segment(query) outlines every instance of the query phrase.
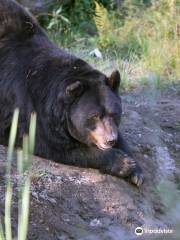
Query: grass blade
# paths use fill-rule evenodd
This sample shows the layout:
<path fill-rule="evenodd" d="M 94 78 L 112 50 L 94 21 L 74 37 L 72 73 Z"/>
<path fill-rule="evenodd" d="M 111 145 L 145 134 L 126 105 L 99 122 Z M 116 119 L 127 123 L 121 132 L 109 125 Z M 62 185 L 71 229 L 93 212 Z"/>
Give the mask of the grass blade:
<path fill-rule="evenodd" d="M 32 156 L 34 152 L 35 144 L 35 140 L 36 128 L 36 124 L 37 118 L 36 113 L 32 113 L 31 116 L 29 131 L 29 152 L 30 156 Z"/>
<path fill-rule="evenodd" d="M 3 229 L 1 222 L 1 219 L 0 221 L 0 240 L 5 240 Z"/>
<path fill-rule="evenodd" d="M 30 194 L 30 189 L 31 181 L 29 176 L 27 176 L 24 186 L 22 190 L 22 200 L 21 207 L 19 204 L 19 213 L 18 230 L 18 240 L 23 240 L 27 239 L 28 226 L 29 212 Z"/>
<path fill-rule="evenodd" d="M 12 186 L 10 181 L 8 181 L 6 189 L 5 202 L 5 232 L 6 240 L 12 240 L 12 236 L 11 223 L 11 212 L 12 196 Z"/>
<path fill-rule="evenodd" d="M 17 132 L 18 122 L 19 114 L 19 110 L 17 109 L 15 109 L 13 116 L 11 127 L 9 141 L 8 147 L 7 160 L 7 167 L 6 172 L 7 170 L 7 175 L 10 175 L 11 169 L 11 164 L 13 156 L 13 154 L 15 143 Z"/>
<path fill-rule="evenodd" d="M 23 151 L 19 149 L 17 152 L 17 167 L 18 173 L 19 175 L 23 173 L 23 168 L 24 170 L 23 163 Z"/>
<path fill-rule="evenodd" d="M 11 219 L 11 214 L 12 196 L 12 192 L 11 175 L 10 177 L 11 171 L 11 167 L 13 156 L 13 154 L 15 143 L 17 132 L 18 122 L 19 114 L 19 110 L 17 109 L 14 111 L 13 118 L 10 133 L 9 143 L 8 147 L 7 160 L 6 172 L 7 176 L 7 185 L 5 197 L 5 232 L 6 240 L 12 240 L 12 236 Z"/>
<path fill-rule="evenodd" d="M 30 174 L 29 172 L 32 160 L 33 153 L 34 153 L 36 129 L 36 115 L 35 113 L 31 114 L 31 115 L 29 131 L 29 138 L 28 136 L 24 136 L 23 143 L 23 152 L 19 153 L 19 159 L 18 157 L 19 165 L 18 163 L 19 167 L 18 166 L 19 172 L 23 173 L 22 172 L 22 168 L 24 172 L 25 171 L 28 170 L 25 180 L 24 186 L 23 186 L 19 195 L 19 205 L 18 230 L 18 240 L 25 240 L 27 239 L 28 229 L 29 209 L 30 201 L 30 193 L 31 179 Z M 22 156 L 24 161 L 25 167 L 22 167 Z"/>

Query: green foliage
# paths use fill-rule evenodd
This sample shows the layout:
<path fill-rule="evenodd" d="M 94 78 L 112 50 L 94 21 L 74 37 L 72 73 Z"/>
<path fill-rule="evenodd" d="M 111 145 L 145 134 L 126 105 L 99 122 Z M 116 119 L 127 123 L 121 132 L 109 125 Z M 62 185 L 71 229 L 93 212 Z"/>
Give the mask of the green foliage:
<path fill-rule="evenodd" d="M 94 22 L 95 21 L 98 33 L 97 43 L 100 47 L 105 49 L 110 48 L 110 47 L 115 46 L 116 42 L 113 32 L 111 30 L 112 28 L 111 17 L 106 8 L 103 7 L 103 6 L 96 2 L 96 14 L 94 18 Z"/>
<path fill-rule="evenodd" d="M 180 50 L 180 4 L 179 0 L 162 0 L 156 1 L 150 0 L 94 1 L 79 0 L 59 8 L 55 8 L 50 20 L 47 25 L 51 37 L 61 46 L 70 48 L 74 50 L 76 54 L 83 52 L 87 54 L 94 48 L 98 47 L 102 51 L 103 56 L 107 56 L 120 64 L 124 67 L 128 65 L 121 64 L 121 61 L 129 62 L 128 71 L 125 70 L 123 75 L 128 74 L 125 78 L 128 87 L 128 79 L 132 78 L 131 73 L 137 73 L 132 77 L 140 80 L 137 82 L 144 84 L 152 78 L 158 87 L 164 81 L 173 81 L 178 79 L 180 75 L 180 62 L 179 58 Z M 88 61 L 92 61 L 89 57 Z M 80 54 L 81 58 L 84 55 Z"/>
<path fill-rule="evenodd" d="M 85 34 L 92 34 L 92 35 L 96 34 L 96 26 L 93 18 L 96 14 L 95 9 L 95 0 L 79 0 L 75 1 L 71 0 L 66 3 L 67 4 L 62 5 L 61 6 L 59 2 L 52 6 L 52 8 L 49 13 L 44 13 L 39 15 L 38 17 L 41 24 L 49 30 L 54 30 L 54 32 L 59 32 L 59 34 L 64 34 L 62 35 L 66 36 L 72 32 L 74 33 L 75 35 L 77 31 L 82 33 Z M 112 4 L 112 1 L 104 0 L 97 0 L 97 2 L 110 9 Z"/>
<path fill-rule="evenodd" d="M 71 26 L 72 30 L 77 31 L 77 29 L 81 31 L 86 26 L 87 22 L 89 25 L 93 25 L 93 16 L 95 12 L 95 2 L 91 0 L 90 1 L 82 0 L 77 0 L 79 1 L 74 1 L 70 8 L 69 6 L 65 8 L 66 13 L 69 17 L 71 22 Z"/>
<path fill-rule="evenodd" d="M 157 78 L 172 80 L 178 79 L 180 75 L 180 62 L 179 58 L 180 50 L 180 35 L 179 31 L 180 13 L 178 6 L 178 2 L 173 0 L 170 1 L 166 0 L 161 0 L 153 3 L 148 9 L 142 2 L 140 6 L 135 4 L 136 1 L 126 1 L 123 3 L 134 2 L 134 4 L 130 4 L 128 8 L 129 10 L 126 18 L 124 18 L 124 22 L 117 27 L 118 20 L 113 18 L 113 14 L 105 9 L 100 5 L 97 6 L 97 16 L 95 19 L 99 35 L 96 41 L 100 48 L 112 53 L 115 52 L 117 57 L 130 61 L 132 58 L 141 63 L 142 67 L 148 71 L 146 72 L 152 72 L 156 74 Z M 129 11 L 132 9 L 137 9 L 136 11 Z M 140 13 L 140 8 L 142 12 Z"/>
<path fill-rule="evenodd" d="M 50 30 L 54 29 L 55 30 L 60 30 L 60 32 L 63 28 L 63 24 L 68 24 L 70 23 L 68 19 L 62 15 L 62 8 L 61 6 L 56 10 L 54 9 L 52 13 L 52 17 L 48 24 L 47 29 Z"/>

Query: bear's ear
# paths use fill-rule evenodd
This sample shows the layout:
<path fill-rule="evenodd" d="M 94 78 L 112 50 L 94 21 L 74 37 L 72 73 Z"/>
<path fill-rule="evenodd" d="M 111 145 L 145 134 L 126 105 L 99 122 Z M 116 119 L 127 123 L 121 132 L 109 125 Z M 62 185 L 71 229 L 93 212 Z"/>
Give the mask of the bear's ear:
<path fill-rule="evenodd" d="M 113 91 L 117 92 L 120 85 L 121 79 L 120 74 L 118 70 L 114 70 L 116 71 L 113 71 L 109 78 L 107 80 L 107 84 Z"/>
<path fill-rule="evenodd" d="M 73 98 L 77 97 L 81 95 L 83 91 L 83 87 L 81 83 L 82 82 L 77 81 L 71 84 L 66 87 L 66 94 L 68 97 L 72 97 Z"/>

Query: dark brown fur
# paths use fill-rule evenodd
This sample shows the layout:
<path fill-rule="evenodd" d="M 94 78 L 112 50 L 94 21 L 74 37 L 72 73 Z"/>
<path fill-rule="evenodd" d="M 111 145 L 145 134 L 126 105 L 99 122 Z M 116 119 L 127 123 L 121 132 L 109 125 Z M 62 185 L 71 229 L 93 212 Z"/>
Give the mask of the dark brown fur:
<path fill-rule="evenodd" d="M 140 168 L 136 162 L 131 158 L 126 156 L 128 149 L 118 130 L 118 126 L 121 114 L 121 102 L 118 93 L 120 78 L 119 74 L 116 70 L 109 78 L 100 72 L 96 70 L 82 60 L 64 51 L 52 43 L 33 17 L 18 4 L 10 0 L 0 0 L 0 143 L 8 144 L 7 142 L 13 111 L 17 106 L 20 110 L 20 116 L 17 142 L 22 142 L 23 134 L 27 132 L 30 115 L 33 111 L 37 112 L 37 124 L 36 147 L 35 153 L 40 156 L 52 159 L 59 162 L 86 167 L 90 167 L 97 168 L 104 172 L 120 177 L 129 177 L 133 183 L 140 185 L 143 179 Z M 101 120 L 105 127 L 110 129 L 104 140 L 105 144 L 113 144 L 106 150 L 100 150 L 87 133 L 96 127 L 96 123 L 90 120 L 97 111 L 99 121 Z"/>

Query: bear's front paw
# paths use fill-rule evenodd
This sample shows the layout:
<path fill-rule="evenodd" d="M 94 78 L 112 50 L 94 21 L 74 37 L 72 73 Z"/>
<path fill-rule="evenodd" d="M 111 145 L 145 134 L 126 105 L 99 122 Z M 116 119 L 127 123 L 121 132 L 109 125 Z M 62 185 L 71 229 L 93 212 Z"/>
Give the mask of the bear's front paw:
<path fill-rule="evenodd" d="M 119 160 L 114 163 L 111 170 L 112 175 L 116 175 L 115 176 L 126 178 L 124 177 L 129 177 L 133 172 L 136 168 L 136 163 L 133 159 L 129 157 L 125 157 L 125 158 Z"/>
<path fill-rule="evenodd" d="M 127 178 L 131 180 L 129 181 L 139 187 L 141 186 L 144 180 L 144 175 L 143 177 L 142 171 L 140 167 L 136 161 L 132 158 L 128 157 L 124 157 L 124 158 L 119 160 L 114 163 L 111 169 L 111 174 L 116 176 L 118 177 Z"/>

